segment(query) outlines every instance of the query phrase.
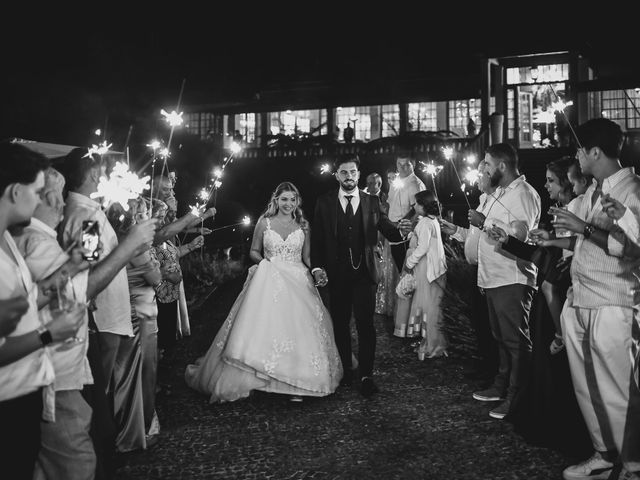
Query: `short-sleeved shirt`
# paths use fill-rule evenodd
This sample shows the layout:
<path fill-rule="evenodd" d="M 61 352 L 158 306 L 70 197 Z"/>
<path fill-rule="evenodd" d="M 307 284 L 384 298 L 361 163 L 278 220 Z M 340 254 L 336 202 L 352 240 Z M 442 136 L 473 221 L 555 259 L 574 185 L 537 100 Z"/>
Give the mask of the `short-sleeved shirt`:
<path fill-rule="evenodd" d="M 73 241 L 80 240 L 83 220 L 97 220 L 100 228 L 100 238 L 103 250 L 100 256 L 104 259 L 119 245 L 116 234 L 98 203 L 88 197 L 71 191 L 66 200 L 66 205 L 64 211 L 64 218 L 59 228 L 59 239 L 63 248 L 67 248 Z M 133 336 L 130 305 L 128 301 L 129 297 L 128 279 L 125 267 L 121 269 L 109 284 L 96 297 L 95 301 L 97 309 L 92 313 L 99 331 L 126 336 Z"/>

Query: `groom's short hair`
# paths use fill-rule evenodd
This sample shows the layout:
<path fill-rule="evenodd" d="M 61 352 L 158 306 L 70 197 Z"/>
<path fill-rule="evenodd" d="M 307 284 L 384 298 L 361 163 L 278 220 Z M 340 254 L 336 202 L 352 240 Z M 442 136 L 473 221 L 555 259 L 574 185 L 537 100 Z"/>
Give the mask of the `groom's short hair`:
<path fill-rule="evenodd" d="M 355 163 L 358 171 L 360 167 L 360 159 L 356 153 L 344 153 L 346 154 L 341 154 L 334 160 L 333 169 L 334 173 L 338 171 L 340 166 L 343 164 L 351 162 Z"/>

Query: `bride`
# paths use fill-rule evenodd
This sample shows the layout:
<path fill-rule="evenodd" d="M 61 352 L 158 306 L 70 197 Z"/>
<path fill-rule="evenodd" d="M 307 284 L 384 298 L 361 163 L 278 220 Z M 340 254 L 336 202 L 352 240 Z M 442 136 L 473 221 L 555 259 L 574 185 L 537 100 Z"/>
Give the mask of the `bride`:
<path fill-rule="evenodd" d="M 334 392 L 344 374 L 335 342 L 331 318 L 319 295 L 309 272 L 310 240 L 308 223 L 303 217 L 299 192 L 293 184 L 285 181 L 276 188 L 265 211 L 256 224 L 249 257 L 257 264 L 250 268 L 243 288 L 205 356 L 197 360 L 195 365 L 187 365 L 185 380 L 190 387 L 210 396 L 210 403 L 233 401 L 246 397 L 254 390 L 291 395 L 291 401 L 301 401 L 303 396 L 325 396 Z"/>

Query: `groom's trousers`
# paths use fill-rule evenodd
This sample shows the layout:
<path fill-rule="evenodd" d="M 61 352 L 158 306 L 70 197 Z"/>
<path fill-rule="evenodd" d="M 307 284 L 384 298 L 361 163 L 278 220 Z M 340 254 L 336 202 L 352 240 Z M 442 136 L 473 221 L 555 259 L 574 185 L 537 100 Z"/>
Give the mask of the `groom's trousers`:
<path fill-rule="evenodd" d="M 357 333 L 359 373 L 360 377 L 372 375 L 376 343 L 376 333 L 373 318 L 375 306 L 375 293 L 376 285 L 372 283 L 370 277 L 364 264 L 361 264 L 359 269 L 354 271 L 347 261 L 340 270 L 338 278 L 329 279 L 330 309 L 336 343 L 341 359 L 345 374 L 351 370 L 352 364 L 351 322 L 352 314 L 355 319 Z"/>

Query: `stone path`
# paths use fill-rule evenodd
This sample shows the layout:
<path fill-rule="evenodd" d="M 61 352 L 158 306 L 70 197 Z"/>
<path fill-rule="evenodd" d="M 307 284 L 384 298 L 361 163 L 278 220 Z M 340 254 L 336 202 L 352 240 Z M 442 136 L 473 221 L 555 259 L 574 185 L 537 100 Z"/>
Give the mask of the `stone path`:
<path fill-rule="evenodd" d="M 377 317 L 378 343 L 375 375 L 382 392 L 370 400 L 362 398 L 354 387 L 341 387 L 330 397 L 305 400 L 299 404 L 289 402 L 284 396 L 259 392 L 247 399 L 234 403 L 210 405 L 207 398 L 187 388 L 183 380 L 184 367 L 205 352 L 223 321 L 241 286 L 241 280 L 231 282 L 218 290 L 192 318 L 192 335 L 180 341 L 170 360 L 171 368 L 162 374 L 161 381 L 171 384 L 171 393 L 158 396 L 158 411 L 162 427 L 160 442 L 148 451 L 124 455 L 119 458 L 118 479 L 465 479 L 558 479 L 563 467 L 574 460 L 554 451 L 529 445 L 513 432 L 509 423 L 488 417 L 490 405 L 472 400 L 471 393 L 477 386 L 462 376 L 463 365 L 460 359 L 448 358 L 419 361 L 408 340 L 392 337 L 389 321 Z"/>

